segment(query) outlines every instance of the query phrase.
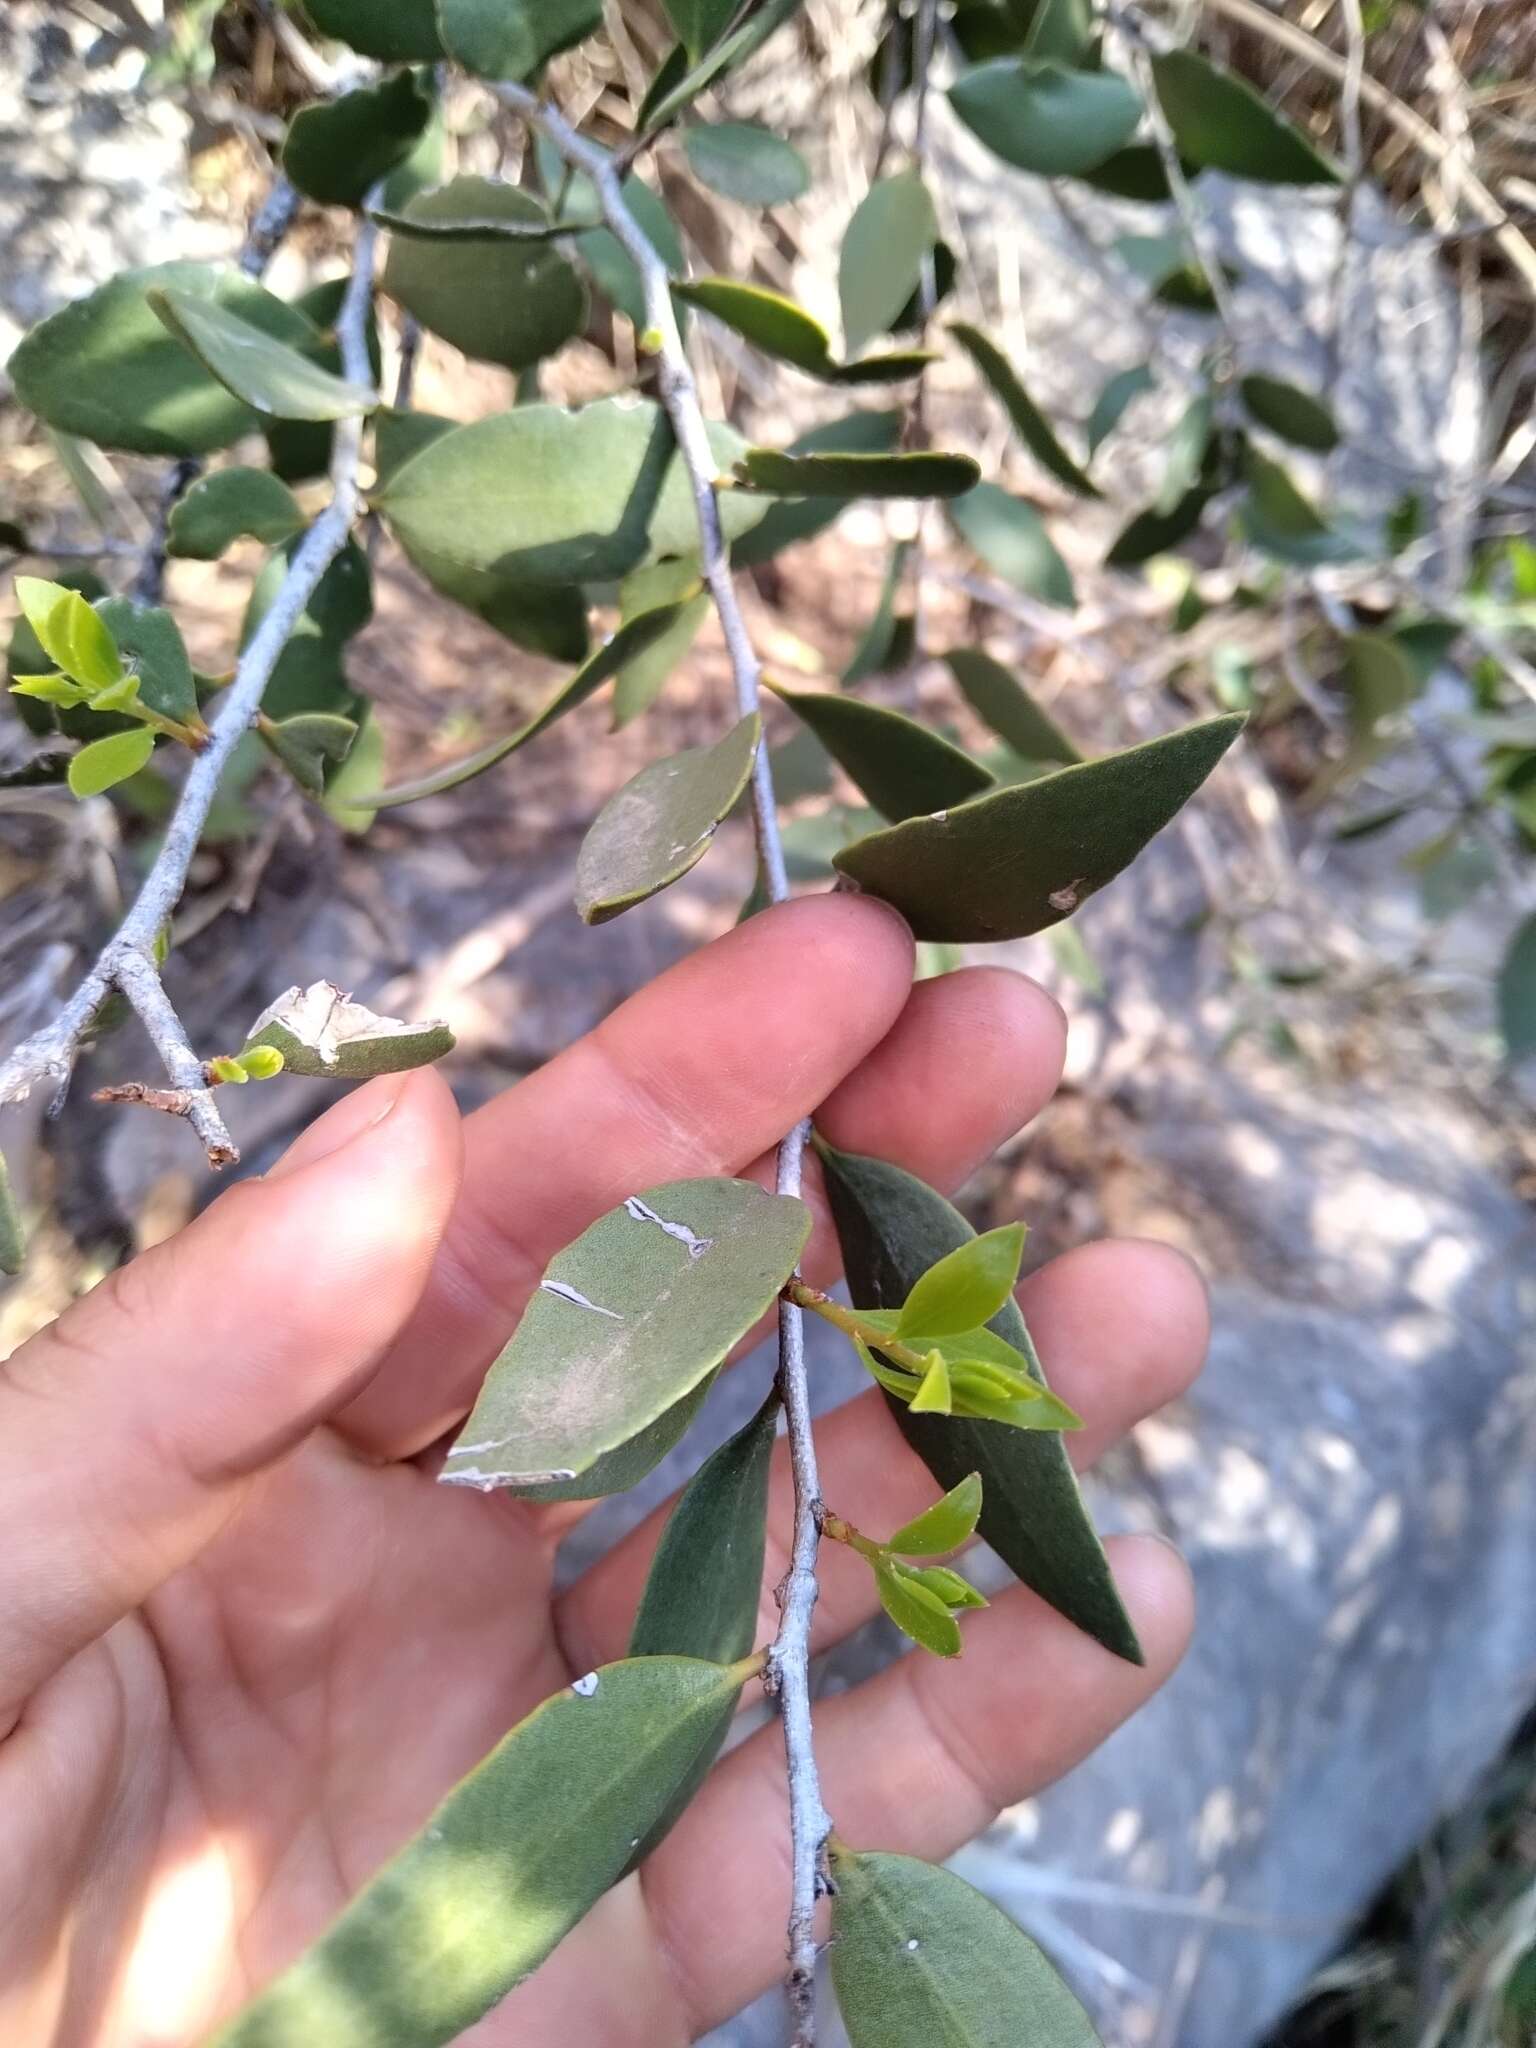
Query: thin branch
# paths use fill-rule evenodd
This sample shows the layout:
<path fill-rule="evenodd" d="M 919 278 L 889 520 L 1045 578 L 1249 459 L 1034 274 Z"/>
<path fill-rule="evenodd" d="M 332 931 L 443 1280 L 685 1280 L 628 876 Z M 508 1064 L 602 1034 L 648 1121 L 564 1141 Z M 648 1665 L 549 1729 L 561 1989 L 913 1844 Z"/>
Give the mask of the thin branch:
<path fill-rule="evenodd" d="M 786 1417 L 795 1487 L 794 1525 L 790 1568 L 777 1592 L 782 1621 L 770 1654 L 764 1682 L 780 1702 L 788 1770 L 793 1879 L 788 1931 L 790 2000 L 795 2026 L 795 2048 L 814 2048 L 815 1902 L 826 1885 L 825 1844 L 832 1825 L 824 1807 L 812 1742 L 809 1675 L 811 1622 L 816 1601 L 821 1502 L 804 1353 L 802 1312 L 795 1303 L 781 1301 L 779 1313 L 779 1390 Z M 565 117 L 519 85 L 497 87 L 502 102 L 540 130 L 565 160 L 592 179 L 607 225 L 636 265 L 644 286 L 647 332 L 642 344 L 657 360 L 657 387 L 693 492 L 701 545 L 701 570 L 713 599 L 728 651 L 740 716 L 754 715 L 760 706 L 760 666 L 738 602 L 716 496 L 717 465 L 672 301 L 668 270 L 623 199 L 621 165 L 582 137 Z M 789 893 L 768 750 L 760 746 L 753 771 L 753 811 L 762 879 L 770 902 L 786 901 Z M 777 1187 L 782 1194 L 799 1194 L 809 1120 L 788 1133 L 778 1150 Z"/>
<path fill-rule="evenodd" d="M 63 1091 L 80 1047 L 102 1003 L 115 987 L 125 995 L 144 1023 L 176 1089 L 187 1091 L 187 1116 L 215 1167 L 239 1156 L 206 1085 L 202 1067 L 160 982 L 157 946 L 184 889 L 188 872 L 224 770 L 255 716 L 280 655 L 324 573 L 346 543 L 356 513 L 363 420 L 356 416 L 336 424 L 330 476 L 333 496 L 294 552 L 285 579 L 238 665 L 207 744 L 193 759 L 157 857 L 127 916 L 54 1020 L 28 1038 L 0 1067 L 0 1104 L 23 1099 L 40 1083 Z M 372 381 L 365 333 L 373 286 L 375 231 L 365 216 L 358 232 L 354 269 L 336 326 L 345 375 L 366 388 Z"/>

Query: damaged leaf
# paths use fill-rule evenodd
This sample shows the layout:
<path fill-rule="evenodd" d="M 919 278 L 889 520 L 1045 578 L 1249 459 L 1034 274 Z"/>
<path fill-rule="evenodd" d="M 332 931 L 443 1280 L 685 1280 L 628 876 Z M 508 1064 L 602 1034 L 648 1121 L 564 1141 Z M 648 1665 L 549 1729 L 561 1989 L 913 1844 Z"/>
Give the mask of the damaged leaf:
<path fill-rule="evenodd" d="M 273 1002 L 250 1027 L 242 1053 L 267 1045 L 282 1053 L 287 1072 L 304 1077 L 344 1081 L 364 1080 L 429 1064 L 453 1049 L 454 1037 L 446 1024 L 439 1022 L 416 1023 L 378 1015 L 328 981 L 317 981 L 305 989 L 291 988 Z"/>

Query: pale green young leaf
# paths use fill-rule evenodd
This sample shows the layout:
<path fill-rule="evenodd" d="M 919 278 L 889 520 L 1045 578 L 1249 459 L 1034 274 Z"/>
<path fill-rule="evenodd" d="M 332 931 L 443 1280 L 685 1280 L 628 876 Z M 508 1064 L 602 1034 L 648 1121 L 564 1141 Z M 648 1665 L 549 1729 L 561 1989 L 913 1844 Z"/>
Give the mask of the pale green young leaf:
<path fill-rule="evenodd" d="M 904 1578 L 931 1593 L 953 1612 L 986 1608 L 990 1603 L 957 1572 L 942 1566 L 917 1566 L 898 1564 L 894 1567 Z"/>
<path fill-rule="evenodd" d="M 73 795 L 82 799 L 103 793 L 137 773 L 146 766 L 154 750 L 155 734 L 145 727 L 112 734 L 85 746 L 70 760 L 68 782 Z"/>
<path fill-rule="evenodd" d="M 274 1078 L 284 1070 L 285 1064 L 282 1054 L 271 1046 L 257 1046 L 239 1056 L 237 1063 L 248 1080 L 262 1081 Z"/>
<path fill-rule="evenodd" d="M 960 803 L 993 786 L 990 772 L 942 736 L 893 709 L 833 692 L 793 691 L 773 681 L 769 686 L 810 730 L 876 808 L 893 821 L 927 814 L 946 805 Z"/>
<path fill-rule="evenodd" d="M 68 677 L 95 692 L 121 679 L 124 671 L 117 644 L 105 624 L 80 593 L 59 584 L 28 576 L 18 576 L 13 587 L 22 612 L 44 652 Z"/>
<path fill-rule="evenodd" d="M 227 390 L 258 413 L 282 419 L 323 422 L 366 412 L 377 404 L 377 394 L 319 366 L 289 343 L 276 339 L 217 302 L 169 287 L 150 290 L 147 302 L 171 334 L 180 339 Z"/>
<path fill-rule="evenodd" d="M 90 693 L 87 700 L 90 709 L 98 713 L 117 713 L 136 715 L 140 709 L 140 681 L 137 675 L 120 676 L 116 681 Z"/>
<path fill-rule="evenodd" d="M 174 557 L 214 561 L 237 539 L 248 536 L 269 545 L 278 545 L 301 531 L 305 523 L 303 511 L 289 486 L 271 471 L 241 466 L 212 471 L 195 481 L 172 509 L 167 530 L 167 552 Z"/>
<path fill-rule="evenodd" d="M 969 1241 L 935 1263 L 914 1285 L 901 1311 L 895 1334 L 902 1341 L 917 1343 L 958 1334 L 988 1322 L 1012 1296 L 1021 1264 L 1026 1231 L 1022 1222 L 993 1229 Z"/>
<path fill-rule="evenodd" d="M 949 1369 L 943 1351 L 937 1348 L 928 1351 L 924 1370 L 908 1405 L 915 1412 L 947 1415 L 953 1412 L 953 1401 Z"/>
<path fill-rule="evenodd" d="M 846 354 L 855 358 L 876 335 L 887 333 L 918 285 L 923 261 L 939 238 L 932 199 L 918 171 L 908 170 L 878 181 L 859 204 L 844 235 L 839 262 L 839 286 Z"/>
<path fill-rule="evenodd" d="M 809 1231 L 809 1211 L 797 1200 L 768 1195 L 751 1183 L 724 1179 L 679 1181 L 632 1197 L 605 1215 L 553 1260 L 511 1340 L 498 1358 L 441 1474 L 446 1483 L 488 1489 L 576 1477 L 602 1455 L 635 1436 L 709 1374 L 769 1306 L 794 1268 Z"/>
<path fill-rule="evenodd" d="M 84 703 L 89 695 L 87 688 L 60 674 L 36 676 L 18 676 L 8 685 L 12 695 L 64 707 L 71 707 Z"/>
<path fill-rule="evenodd" d="M 961 1632 L 946 1603 L 935 1593 L 906 1575 L 891 1560 L 883 1560 L 873 1567 L 881 1607 L 901 1631 L 922 1647 L 941 1657 L 959 1656 L 963 1648 Z"/>
<path fill-rule="evenodd" d="M 934 1556 L 954 1551 L 967 1542 L 975 1532 L 983 1504 L 983 1485 L 979 1473 L 971 1472 L 930 1507 L 902 1526 L 887 1539 L 886 1547 L 897 1554 L 907 1556 Z"/>

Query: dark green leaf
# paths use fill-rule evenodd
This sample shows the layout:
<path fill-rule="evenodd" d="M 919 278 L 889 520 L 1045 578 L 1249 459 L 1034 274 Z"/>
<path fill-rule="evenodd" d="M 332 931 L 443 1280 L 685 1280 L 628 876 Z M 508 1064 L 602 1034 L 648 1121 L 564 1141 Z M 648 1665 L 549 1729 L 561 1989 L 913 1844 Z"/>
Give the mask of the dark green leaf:
<path fill-rule="evenodd" d="M 347 644 L 371 620 L 373 608 L 371 572 L 362 550 L 351 542 L 326 571 L 284 647 L 262 702 L 269 716 L 280 719 L 306 711 L 324 711 L 360 718 L 364 702 L 352 689 L 345 670 Z M 272 555 L 253 588 L 242 627 L 241 648 L 243 653 L 270 609 L 284 581 L 297 540 Z"/>
<path fill-rule="evenodd" d="M 306 11 L 320 33 L 343 41 L 361 54 L 394 62 L 429 61 L 445 55 L 438 35 L 435 0 L 379 0 L 305 0 Z"/>
<path fill-rule="evenodd" d="M 907 1556 L 939 1556 L 956 1550 L 969 1541 L 976 1529 L 983 1502 L 983 1488 L 979 1474 L 971 1472 L 937 1502 L 901 1527 L 887 1540 L 886 1547 L 897 1554 Z"/>
<path fill-rule="evenodd" d="M 1038 511 L 1025 500 L 990 482 L 983 482 L 951 504 L 950 517 L 963 538 L 995 574 L 1018 589 L 1045 602 L 1069 609 L 1075 605 L 1076 595 L 1070 571 L 1052 541 Z"/>
<path fill-rule="evenodd" d="M 22 575 L 14 579 L 14 589 L 23 614 L 46 658 L 67 676 L 94 693 L 120 680 L 124 672 L 119 650 L 110 630 L 82 594 L 66 585 Z"/>
<path fill-rule="evenodd" d="M 303 713 L 282 721 L 267 720 L 260 728 L 262 740 L 306 792 L 317 797 L 324 794 L 327 768 L 346 759 L 359 730 L 357 722 L 334 713 Z"/>
<path fill-rule="evenodd" d="M 147 763 L 154 749 L 155 737 L 151 730 L 141 726 L 91 742 L 72 758 L 68 773 L 68 784 L 73 794 L 81 799 L 102 793 L 140 771 Z"/>
<path fill-rule="evenodd" d="M 619 597 L 624 624 L 662 605 L 674 604 L 679 607 L 673 623 L 625 662 L 618 675 L 613 696 L 613 728 L 618 730 L 649 708 L 692 646 L 713 602 L 701 583 L 698 560 L 686 556 L 637 570 L 624 580 Z"/>
<path fill-rule="evenodd" d="M 805 723 L 873 805 L 888 818 L 899 820 L 925 815 L 948 804 L 958 804 L 993 786 L 990 772 L 944 738 L 898 711 L 834 693 L 793 691 L 773 683 L 774 692 Z"/>
<path fill-rule="evenodd" d="M 1242 466 L 1248 489 L 1243 506 L 1243 522 L 1252 544 L 1278 559 L 1301 567 L 1358 560 L 1361 547 L 1347 534 L 1328 522 L 1295 483 L 1286 470 L 1249 443 L 1243 449 Z"/>
<path fill-rule="evenodd" d="M 684 47 L 688 60 L 696 63 L 723 34 L 739 11 L 738 0 L 664 0 L 667 14 Z"/>
<path fill-rule="evenodd" d="M 444 1482 L 486 1489 L 577 1476 L 602 1455 L 644 1430 L 714 1369 L 768 1308 L 796 1264 L 809 1230 L 809 1212 L 798 1200 L 770 1195 L 743 1180 L 709 1179 L 675 1182 L 631 1198 L 604 1216 L 554 1259 L 496 1363 L 442 1473 Z"/>
<path fill-rule="evenodd" d="M 740 67 L 798 12 L 803 0 L 768 0 L 715 44 L 663 94 L 647 97 L 645 126 L 648 133 L 667 125 L 717 79 Z"/>
<path fill-rule="evenodd" d="M 901 1341 L 918 1345 L 967 1332 L 990 1321 L 1013 1296 L 1022 1258 L 1026 1228 L 1020 1223 L 997 1228 L 975 1237 L 938 1260 L 914 1284 L 899 1314 L 895 1334 Z"/>
<path fill-rule="evenodd" d="M 449 1796 L 422 1831 L 373 1879 L 320 1940 L 218 2035 L 218 2048 L 445 2048 L 534 1970 L 626 1869 L 636 1839 L 649 1833 L 716 1734 L 721 1714 L 739 1692 L 749 1670 L 682 1658 L 645 1658 L 604 1666 L 538 1707 Z"/>
<path fill-rule="evenodd" d="M 1149 204 L 1166 204 L 1172 199 L 1172 192 L 1162 154 L 1154 142 L 1131 142 L 1088 171 L 1077 174 L 1093 188 L 1121 198 Z"/>
<path fill-rule="evenodd" d="M 283 1054 L 285 1071 L 295 1076 L 347 1082 L 411 1070 L 441 1058 L 454 1047 L 454 1035 L 445 1024 L 436 1021 L 412 1022 L 381 1015 L 353 1000 L 331 982 L 318 981 L 301 990 L 297 985 L 281 994 L 252 1024 L 241 1050 L 242 1054 L 265 1045 Z"/>
<path fill-rule="evenodd" d="M 1243 80 L 1187 48 L 1153 56 L 1151 62 L 1158 96 L 1180 154 L 1199 166 L 1263 182 L 1304 185 L 1340 182 L 1340 170 Z"/>
<path fill-rule="evenodd" d="M 1105 1555 L 1087 1517 L 1059 1434 L 1016 1431 L 990 1421 L 913 1417 L 902 1403 L 892 1402 L 893 1412 L 909 1442 L 943 1487 L 951 1488 L 975 1471 L 984 1489 L 979 1531 L 1016 1574 L 1040 1596 L 1118 1655 L 1141 1662 L 1137 1639 L 1114 1586 Z M 939 1258 L 971 1239 L 970 1226 L 944 1198 L 902 1169 L 874 1159 L 838 1151 L 817 1139 L 852 1296 L 897 1311 L 918 1277 Z M 1020 1310 L 1010 1301 L 994 1321 L 995 1331 L 1034 1363 L 1034 1376 L 1044 1384 Z"/>
<path fill-rule="evenodd" d="M 1117 373 L 1108 379 L 1100 391 L 1089 418 L 1086 433 L 1089 452 L 1091 457 L 1118 425 L 1126 411 L 1136 397 L 1155 388 L 1156 380 L 1149 366 L 1141 364 Z"/>
<path fill-rule="evenodd" d="M 1202 391 L 1192 400 L 1180 417 L 1168 442 L 1164 474 L 1154 509 L 1163 516 L 1172 513 L 1195 487 L 1204 473 L 1214 425 L 1214 403 L 1210 391 Z"/>
<path fill-rule="evenodd" d="M 881 1605 L 888 1616 L 904 1634 L 934 1654 L 946 1657 L 959 1656 L 963 1647 L 960 1629 L 944 1600 L 885 1560 L 873 1566 Z"/>
<path fill-rule="evenodd" d="M 269 335 L 301 348 L 319 341 L 316 331 L 304 316 L 232 268 L 175 261 L 125 273 L 41 323 L 21 343 L 7 365 L 19 402 L 54 428 L 110 449 L 169 456 L 198 455 L 228 446 L 254 427 L 256 419 L 164 326 L 149 304 L 149 292 L 168 288 L 229 310 Z"/>
<path fill-rule="evenodd" d="M 917 937 L 963 943 L 991 942 L 1028 935 L 1058 922 L 1118 875 L 1199 788 L 1243 726 L 1241 716 L 1227 715 L 1196 724 L 1148 743 L 977 798 L 936 816 L 917 817 L 859 840 L 836 855 L 835 867 L 863 889 L 893 904 L 907 919 Z"/>
<path fill-rule="evenodd" d="M 1073 764 L 1085 758 L 1074 744 L 1036 703 L 1010 670 L 979 649 L 956 649 L 944 657 L 960 689 L 980 717 L 1025 761 Z"/>
<path fill-rule="evenodd" d="M 726 122 L 689 127 L 682 140 L 691 169 L 704 185 L 721 196 L 747 205 L 770 207 L 786 204 L 802 197 L 809 187 L 809 172 L 798 150 L 765 128 L 752 123 Z"/>
<path fill-rule="evenodd" d="M 1098 499 L 1100 492 L 1058 439 L 1052 427 L 1021 384 L 1009 361 L 990 339 L 973 326 L 959 322 L 950 329 L 961 342 L 1008 413 L 1021 439 L 1043 468 L 1080 496 Z"/>
<path fill-rule="evenodd" d="M 735 462 L 735 476 L 751 490 L 784 497 L 954 498 L 973 490 L 980 468 L 970 456 L 946 453 L 804 455 L 751 447 Z"/>
<path fill-rule="evenodd" d="M 494 79 L 523 79 L 529 77 L 551 57 L 575 45 L 602 25 L 602 0 L 436 0 L 441 37 L 448 55 L 472 72 Z"/>
<path fill-rule="evenodd" d="M 270 471 L 246 467 L 220 469 L 198 479 L 171 510 L 166 547 L 172 556 L 208 561 L 216 560 L 239 537 L 249 536 L 270 545 L 279 544 L 300 531 L 305 523 L 304 514 L 288 485 Z"/>
<path fill-rule="evenodd" d="M 539 241 L 506 238 L 469 240 L 401 234 L 392 239 L 382 287 L 426 327 L 472 358 L 521 370 L 551 354 L 584 328 L 589 305 L 584 280 L 562 254 Z M 420 193 L 402 210 L 407 221 L 482 222 L 498 218 L 542 227 L 548 220 L 544 208 L 530 195 L 494 179 L 464 176 L 435 191 Z"/>
<path fill-rule="evenodd" d="M 373 185 L 408 159 L 433 118 L 433 94 L 408 70 L 401 70 L 385 80 L 300 109 L 290 124 L 282 151 L 282 166 L 289 179 L 301 191 L 321 203 L 357 206 Z"/>
<path fill-rule="evenodd" d="M 280 479 L 291 484 L 327 475 L 333 454 L 334 426 L 332 422 L 301 422 L 269 417 L 257 420 L 267 446 L 272 469 Z M 304 353 L 319 367 L 339 376 L 344 369 L 335 330 L 350 279 L 344 276 L 329 279 L 299 296 L 294 306 L 312 325 L 312 338 L 302 345 Z M 382 372 L 382 357 L 376 319 L 370 309 L 366 330 L 372 376 L 377 384 Z"/>
<path fill-rule="evenodd" d="M 1253 374 L 1241 379 L 1240 390 L 1244 405 L 1254 420 L 1295 445 L 1321 453 L 1331 452 L 1339 443 L 1339 433 L 1331 411 L 1324 402 L 1289 382 L 1265 375 Z"/>
<path fill-rule="evenodd" d="M 559 718 L 580 705 L 627 664 L 675 626 L 684 607 L 675 604 L 660 606 L 622 624 L 617 631 L 547 698 L 534 715 L 515 730 L 442 767 L 406 782 L 373 792 L 365 799 L 375 809 L 395 808 L 453 788 L 487 771 L 543 732 Z"/>
<path fill-rule="evenodd" d="M 902 540 L 892 549 L 875 612 L 842 676 L 843 683 L 851 685 L 880 673 L 889 666 L 897 638 L 896 604 L 913 543 Z"/>
<path fill-rule="evenodd" d="M 1513 936 L 1501 966 L 1498 984 L 1498 1007 L 1500 1026 L 1507 1055 L 1512 1062 L 1526 1059 L 1536 1051 L 1536 913 L 1526 917 Z"/>
<path fill-rule="evenodd" d="M 784 548 L 814 537 L 834 523 L 851 499 L 847 493 L 772 503 L 754 531 L 738 538 L 731 554 L 736 567 L 749 567 L 768 560 Z M 811 430 L 790 445 L 790 455 L 888 454 L 898 446 L 903 415 L 895 411 L 863 411 Z"/>
<path fill-rule="evenodd" d="M 172 289 L 153 288 L 147 295 L 150 308 L 228 390 L 259 413 L 292 420 L 329 421 L 369 411 L 378 402 L 374 392 L 323 369 L 290 344 L 274 338 L 216 302 Z"/>
<path fill-rule="evenodd" d="M 923 261 L 937 241 L 937 223 L 932 200 L 919 172 L 910 169 L 877 182 L 859 204 L 844 235 L 839 262 L 839 288 L 847 355 L 855 358 L 873 337 L 889 331 L 918 283 Z"/>
<path fill-rule="evenodd" d="M 755 713 L 741 720 L 721 741 L 648 764 L 606 803 L 583 840 L 576 866 L 576 905 L 584 923 L 601 924 L 660 892 L 691 870 L 705 854 L 721 821 L 735 805 L 749 782 L 761 732 L 761 720 Z"/>
<path fill-rule="evenodd" d="M 1197 530 L 1212 493 L 1202 485 L 1190 491 L 1180 503 L 1165 513 L 1152 506 L 1133 517 L 1122 530 L 1105 557 L 1105 567 L 1129 569 L 1175 547 Z"/>
<path fill-rule="evenodd" d="M 195 679 L 182 636 L 168 609 L 141 606 L 124 596 L 98 602 L 96 611 L 138 681 L 138 694 L 144 705 L 166 717 L 181 721 L 193 720 L 198 709 Z"/>
<path fill-rule="evenodd" d="M 1141 101 L 1132 87 L 1114 73 L 1072 71 L 1055 62 L 999 58 L 962 73 L 948 91 L 957 115 L 987 147 L 1008 163 L 1047 176 L 1080 174 L 1098 167 L 1129 143 L 1142 115 Z"/>
<path fill-rule="evenodd" d="M 26 1246 L 25 1227 L 11 1184 L 4 1156 L 0 1154 L 0 1272 L 13 1276 L 21 1270 L 25 1257 Z"/>
<path fill-rule="evenodd" d="M 578 236 L 576 245 L 602 294 L 641 331 L 648 319 L 643 281 L 630 256 L 607 227 L 594 227 Z M 664 204 L 644 181 L 632 175 L 623 183 L 623 195 L 632 215 L 672 275 L 679 275 L 687 266 L 679 235 Z M 600 216 L 597 200 L 589 181 L 580 176 L 572 182 L 565 210 L 570 217 L 579 218 L 589 211 Z"/>
<path fill-rule="evenodd" d="M 833 1942 L 829 1951 L 834 1988 L 852 2048 L 1055 2048 L 1101 2048 L 1090 2020 L 1041 1950 L 990 1901 L 950 1872 L 905 1857 L 855 1854 L 834 1842 Z"/>
<path fill-rule="evenodd" d="M 1094 0 L 1038 0 L 1032 9 L 1028 31 L 1020 52 L 1026 59 L 1053 60 L 1070 69 L 1085 66 L 1095 42 Z"/>

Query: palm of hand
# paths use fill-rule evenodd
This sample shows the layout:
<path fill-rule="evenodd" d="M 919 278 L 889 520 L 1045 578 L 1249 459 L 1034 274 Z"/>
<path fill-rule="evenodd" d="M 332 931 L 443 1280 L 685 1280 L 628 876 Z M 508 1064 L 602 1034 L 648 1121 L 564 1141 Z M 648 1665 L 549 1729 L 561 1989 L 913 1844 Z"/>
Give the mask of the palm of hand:
<path fill-rule="evenodd" d="M 0 1807 L 9 1852 L 0 1871 L 0 2038 L 63 2048 L 186 2048 L 304 1946 L 511 1724 L 564 1683 L 622 1650 L 658 1525 L 655 1518 L 556 1602 L 553 1551 L 572 1514 L 436 1487 L 429 1446 L 458 1418 L 544 1260 L 614 1199 L 680 1173 L 746 1170 L 782 1128 L 819 1102 L 835 1139 L 952 1182 L 1038 1106 L 1054 1083 L 1061 1043 L 1046 1000 L 1015 978 L 980 969 L 907 991 L 906 947 L 892 919 L 844 898 L 763 917 L 638 996 L 598 1034 L 468 1122 L 461 1184 L 457 1119 L 434 1078 L 374 1085 L 311 1128 L 275 1176 L 235 1191 L 171 1247 L 134 1266 L 19 1355 L 0 1391 L 0 1679 Z M 1116 1564 L 1149 1650 L 1148 1673 L 1117 1665 L 1018 1588 L 975 1621 L 960 1671 L 912 1658 L 824 1710 L 819 1744 L 839 1826 L 850 1839 L 942 1855 L 1006 1801 L 1064 1769 L 1141 1700 L 1176 1658 L 1188 1621 L 1183 1576 L 1161 1547 L 1128 1544 Z M 778 1972 L 787 1885 L 778 1733 L 765 1728 L 729 1756 L 671 1838 L 472 2037 L 482 2043 L 683 2044 L 738 2006 Z M 1037 1275 L 1028 1304 L 1048 1366 L 1090 1421 L 1089 1451 L 1178 1388 L 1198 1365 L 1204 1311 L 1186 1268 L 1150 1246 L 1089 1247 Z M 872 1396 L 823 1424 L 823 1459 L 839 1511 L 875 1530 L 907 1517 L 935 1491 Z M 860 1559 L 827 1554 L 817 1640 L 830 1643 L 869 1616 L 873 1594 Z M 933 1070 L 960 1031 L 979 1049 L 936 1109 Z M 787 1476 L 775 1473 L 768 1579 L 788 1517 Z M 833 1254 L 820 1225 L 807 1268 L 829 1278 Z"/>

